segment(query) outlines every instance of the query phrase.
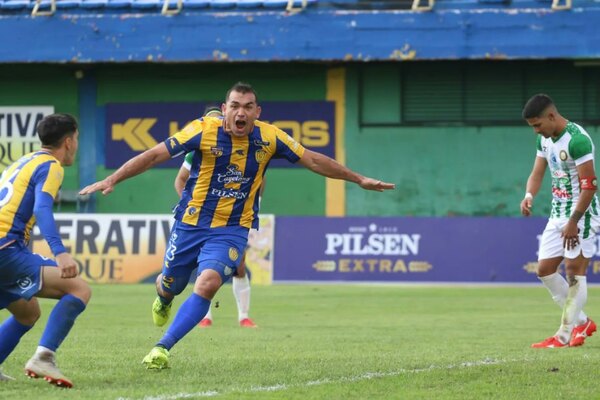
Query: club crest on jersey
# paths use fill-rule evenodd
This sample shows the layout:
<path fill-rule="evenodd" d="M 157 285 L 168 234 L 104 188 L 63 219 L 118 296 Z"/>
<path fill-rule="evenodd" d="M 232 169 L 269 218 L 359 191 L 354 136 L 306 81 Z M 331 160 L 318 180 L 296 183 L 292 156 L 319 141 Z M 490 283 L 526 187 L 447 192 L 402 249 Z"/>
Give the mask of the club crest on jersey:
<path fill-rule="evenodd" d="M 192 216 L 193 215 L 196 213 L 197 209 L 194 207 L 189 207 L 187 211 L 188 215 Z"/>
<path fill-rule="evenodd" d="M 232 247 L 229 250 L 228 254 L 230 259 L 233 261 L 235 261 L 238 259 L 239 255 L 239 253 L 237 249 Z"/>
<path fill-rule="evenodd" d="M 255 153 L 255 157 L 257 162 L 260 163 L 264 162 L 265 158 L 266 160 L 267 153 L 263 150 L 257 150 Z"/>
<path fill-rule="evenodd" d="M 559 156 L 562 161 L 566 161 L 568 157 L 566 152 L 565 150 L 561 150 Z"/>
<path fill-rule="evenodd" d="M 222 147 L 218 147 L 214 146 L 216 147 L 211 147 L 210 150 L 211 154 L 215 156 L 216 157 L 221 157 L 219 156 L 223 155 L 223 149 Z"/>

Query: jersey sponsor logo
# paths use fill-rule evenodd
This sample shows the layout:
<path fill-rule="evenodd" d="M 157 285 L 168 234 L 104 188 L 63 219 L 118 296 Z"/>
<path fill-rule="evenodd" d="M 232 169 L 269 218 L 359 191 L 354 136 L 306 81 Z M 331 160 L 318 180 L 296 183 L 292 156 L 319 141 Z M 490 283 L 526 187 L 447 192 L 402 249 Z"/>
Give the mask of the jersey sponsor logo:
<path fill-rule="evenodd" d="M 565 199 L 569 199 L 573 197 L 574 196 L 565 189 L 561 189 L 557 187 L 553 187 L 552 189 L 552 193 L 555 198 Z"/>
<path fill-rule="evenodd" d="M 223 189 L 211 188 L 211 194 L 218 197 L 223 198 L 234 198 L 240 200 L 246 199 L 247 198 L 248 194 L 247 192 L 242 192 L 237 190 L 225 188 Z"/>
<path fill-rule="evenodd" d="M 211 154 L 215 156 L 215 157 L 219 157 L 223 155 L 223 148 L 219 147 L 211 147 L 210 150 Z"/>
<path fill-rule="evenodd" d="M 232 274 L 233 273 L 233 269 L 228 266 L 227 265 L 224 269 L 224 275 L 228 276 Z"/>
<path fill-rule="evenodd" d="M 561 150 L 559 156 L 562 161 L 566 161 L 568 157 L 568 156 L 565 150 Z"/>
<path fill-rule="evenodd" d="M 238 155 L 242 156 L 244 155 L 244 151 L 242 149 L 239 149 L 235 150 L 235 153 Z"/>
<path fill-rule="evenodd" d="M 197 212 L 197 208 L 195 207 L 189 207 L 187 211 L 187 214 L 191 216 L 195 214 Z"/>
<path fill-rule="evenodd" d="M 250 178 L 244 177 L 238 166 L 234 164 L 230 164 L 227 168 L 227 172 L 223 174 L 219 173 L 218 176 L 217 181 L 225 185 L 238 184 L 243 184 L 249 182 Z"/>
<path fill-rule="evenodd" d="M 264 141 L 256 139 L 255 141 L 254 139 L 254 145 L 257 146 L 261 146 L 268 147 L 270 144 L 270 142 L 266 141 Z"/>
<path fill-rule="evenodd" d="M 558 178 L 563 178 L 568 177 L 568 175 L 565 171 L 561 170 L 553 170 L 552 173 L 553 177 Z"/>

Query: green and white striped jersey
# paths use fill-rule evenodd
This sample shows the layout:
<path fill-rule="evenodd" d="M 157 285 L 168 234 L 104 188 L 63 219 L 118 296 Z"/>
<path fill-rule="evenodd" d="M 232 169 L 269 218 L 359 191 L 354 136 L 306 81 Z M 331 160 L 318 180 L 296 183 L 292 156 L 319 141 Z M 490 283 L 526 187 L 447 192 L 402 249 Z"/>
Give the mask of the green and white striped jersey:
<path fill-rule="evenodd" d="M 566 128 L 558 138 L 545 138 L 538 134 L 537 139 L 537 156 L 546 159 L 551 172 L 553 201 L 550 218 L 569 218 L 579 198 L 580 190 L 577 166 L 590 160 L 594 161 L 594 145 L 588 133 L 580 126 L 569 121 Z M 595 196 L 585 214 L 585 223 L 589 222 L 591 215 L 600 215 L 600 208 L 597 196 Z"/>

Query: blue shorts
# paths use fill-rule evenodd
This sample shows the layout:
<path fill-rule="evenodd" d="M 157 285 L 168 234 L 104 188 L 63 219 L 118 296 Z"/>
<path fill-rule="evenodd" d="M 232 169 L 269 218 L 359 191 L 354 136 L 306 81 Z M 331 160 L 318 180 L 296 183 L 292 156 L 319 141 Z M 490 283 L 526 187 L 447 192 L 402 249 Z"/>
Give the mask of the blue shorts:
<path fill-rule="evenodd" d="M 29 301 L 42 287 L 41 267 L 46 266 L 57 266 L 55 261 L 31 252 L 23 243 L 15 242 L 0 250 L 0 309 L 6 308 L 11 303 L 22 298 Z"/>
<path fill-rule="evenodd" d="M 189 281 L 191 273 L 197 266 L 197 277 L 205 269 L 215 270 L 221 275 L 222 284 L 228 281 L 235 273 L 242 259 L 247 244 L 249 228 L 238 226 L 211 228 L 201 228 L 183 223 L 179 221 L 175 221 L 166 250 L 162 270 L 162 286 L 165 291 L 175 294 L 181 293 Z"/>

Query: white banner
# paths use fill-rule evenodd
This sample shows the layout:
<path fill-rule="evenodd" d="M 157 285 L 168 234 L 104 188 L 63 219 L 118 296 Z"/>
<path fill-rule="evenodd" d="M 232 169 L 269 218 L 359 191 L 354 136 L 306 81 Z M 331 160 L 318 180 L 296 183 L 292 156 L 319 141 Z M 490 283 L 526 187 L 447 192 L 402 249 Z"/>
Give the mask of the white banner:
<path fill-rule="evenodd" d="M 3 169 L 24 155 L 40 148 L 39 140 L 36 131 L 37 123 L 46 116 L 54 113 L 54 106 L 27 106 L 21 107 L 15 106 L 13 107 L 0 107 L 0 168 Z"/>

